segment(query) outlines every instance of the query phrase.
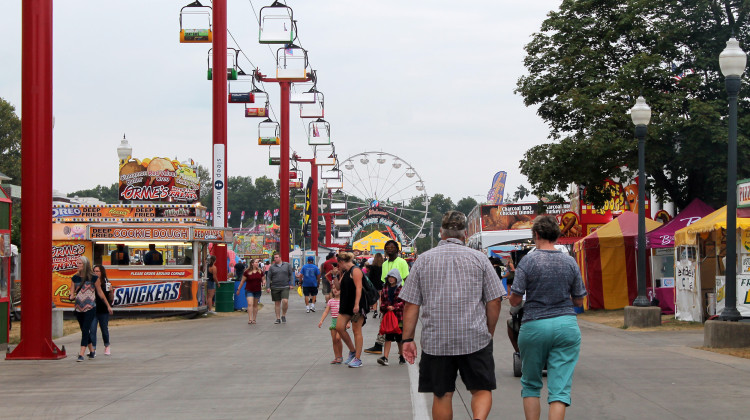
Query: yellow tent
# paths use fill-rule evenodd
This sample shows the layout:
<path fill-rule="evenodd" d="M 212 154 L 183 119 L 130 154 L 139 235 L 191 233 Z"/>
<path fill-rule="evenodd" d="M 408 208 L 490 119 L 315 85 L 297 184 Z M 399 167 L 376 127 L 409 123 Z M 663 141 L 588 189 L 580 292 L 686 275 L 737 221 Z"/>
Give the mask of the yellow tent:
<path fill-rule="evenodd" d="M 697 235 L 703 233 L 709 233 L 721 229 L 726 229 L 727 207 L 724 206 L 694 223 L 675 232 L 675 246 L 693 245 L 697 245 Z M 750 218 L 737 218 L 737 229 L 750 230 Z"/>
<path fill-rule="evenodd" d="M 384 246 L 387 241 L 391 240 L 391 238 L 376 230 L 370 234 L 363 238 L 359 240 L 354 242 L 353 247 L 354 250 L 365 251 L 370 251 L 373 246 L 375 250 L 383 250 Z M 399 248 L 401 248 L 401 244 L 399 242 Z"/>

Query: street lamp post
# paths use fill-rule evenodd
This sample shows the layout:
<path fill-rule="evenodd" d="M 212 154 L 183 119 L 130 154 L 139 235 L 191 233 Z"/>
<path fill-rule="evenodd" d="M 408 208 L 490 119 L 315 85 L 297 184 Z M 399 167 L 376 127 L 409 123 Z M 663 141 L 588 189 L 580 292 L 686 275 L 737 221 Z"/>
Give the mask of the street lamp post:
<path fill-rule="evenodd" d="M 431 244 L 431 248 L 435 247 L 434 246 L 434 241 L 433 226 L 434 222 L 432 220 L 430 223 L 430 230 Z"/>
<path fill-rule="evenodd" d="M 638 187 L 638 240 L 637 263 L 637 273 L 638 295 L 634 301 L 632 306 L 641 307 L 649 307 L 650 303 L 646 295 L 646 254 L 645 231 L 645 189 L 646 185 L 645 170 L 645 138 L 651 115 L 651 111 L 644 98 L 639 95 L 634 106 L 631 110 L 631 118 L 636 127 L 635 134 L 638 140 L 638 166 L 639 170 Z"/>
<path fill-rule="evenodd" d="M 741 85 L 741 77 L 746 67 L 746 55 L 741 49 L 737 40 L 733 37 L 727 41 L 727 47 L 720 53 L 719 60 L 721 71 L 725 78 L 725 83 L 728 95 L 729 109 L 729 130 L 727 164 L 728 173 L 727 178 L 726 264 L 725 275 L 726 282 L 725 307 L 720 316 L 720 320 L 731 321 L 737 321 L 742 318 L 736 307 L 736 243 L 737 175 L 737 105 L 738 95 Z"/>

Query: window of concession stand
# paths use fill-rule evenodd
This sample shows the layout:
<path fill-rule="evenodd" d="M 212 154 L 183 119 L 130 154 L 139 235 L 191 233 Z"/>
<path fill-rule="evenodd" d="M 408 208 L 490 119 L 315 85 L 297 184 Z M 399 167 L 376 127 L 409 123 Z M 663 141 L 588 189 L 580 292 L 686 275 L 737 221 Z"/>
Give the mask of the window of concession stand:
<path fill-rule="evenodd" d="M 55 222 L 53 226 L 53 301 L 59 307 L 72 311 L 73 305 L 69 298 L 71 278 L 77 271 L 76 263 L 80 256 L 86 256 L 95 264 L 103 264 L 114 289 L 114 309 L 120 311 L 199 311 L 205 307 L 205 265 L 210 243 L 225 245 L 232 242 L 232 229 L 205 226 L 205 208 L 199 205 L 178 204 L 172 205 L 150 205 L 54 206 Z M 151 244 L 162 256 L 162 265 L 144 265 L 144 257 Z"/>

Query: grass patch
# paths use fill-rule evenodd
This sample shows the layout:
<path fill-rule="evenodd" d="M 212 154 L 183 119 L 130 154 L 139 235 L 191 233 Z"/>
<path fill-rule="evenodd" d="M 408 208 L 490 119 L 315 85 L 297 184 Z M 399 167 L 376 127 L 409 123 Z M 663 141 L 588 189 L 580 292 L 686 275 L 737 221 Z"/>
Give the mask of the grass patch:
<path fill-rule="evenodd" d="M 700 347 L 696 347 L 697 349 L 711 352 L 718 353 L 741 358 L 750 359 L 750 347 L 738 348 L 718 348 Z"/>

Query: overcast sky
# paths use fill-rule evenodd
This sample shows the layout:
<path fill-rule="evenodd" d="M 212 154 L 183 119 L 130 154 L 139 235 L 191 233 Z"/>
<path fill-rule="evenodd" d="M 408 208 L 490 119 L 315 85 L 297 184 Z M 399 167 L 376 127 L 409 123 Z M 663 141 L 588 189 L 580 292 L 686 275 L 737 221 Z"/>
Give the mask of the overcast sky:
<path fill-rule="evenodd" d="M 311 65 L 318 73 L 318 88 L 325 94 L 325 119 L 331 123 L 332 137 L 340 159 L 372 149 L 394 154 L 411 164 L 423 180 L 428 194 L 443 193 L 456 201 L 468 195 L 483 201 L 496 171 L 508 170 L 506 196 L 527 183 L 517 166 L 527 148 L 547 141 L 548 127 L 513 91 L 519 77 L 525 73 L 523 48 L 549 12 L 559 6 L 561 0 L 537 0 L 530 2 L 498 0 L 464 2 L 436 0 L 394 1 L 290 0 L 302 46 L 308 49 Z M 54 188 L 65 193 L 117 182 L 117 149 L 124 132 L 137 159 L 157 156 L 193 160 L 210 168 L 212 135 L 211 84 L 206 78 L 208 44 L 179 44 L 179 9 L 191 0 L 134 0 L 123 2 L 92 0 L 67 0 L 54 2 Z M 228 175 L 277 177 L 278 169 L 267 165 L 268 147 L 257 146 L 257 119 L 244 117 L 242 104 L 228 105 Z M 228 0 L 228 28 L 253 66 L 242 56 L 239 63 L 247 72 L 255 65 L 265 74 L 275 73 L 275 49 L 258 43 L 258 26 L 251 4 L 258 10 L 273 0 Z M 21 0 L 6 1 L 0 19 L 4 35 L 0 47 L 3 68 L 0 74 L 0 96 L 21 110 Z M 305 158 L 313 155 L 305 134 L 306 123 L 293 108 L 291 122 L 291 148 Z M 279 87 L 266 83 L 275 115 L 279 117 Z"/>

